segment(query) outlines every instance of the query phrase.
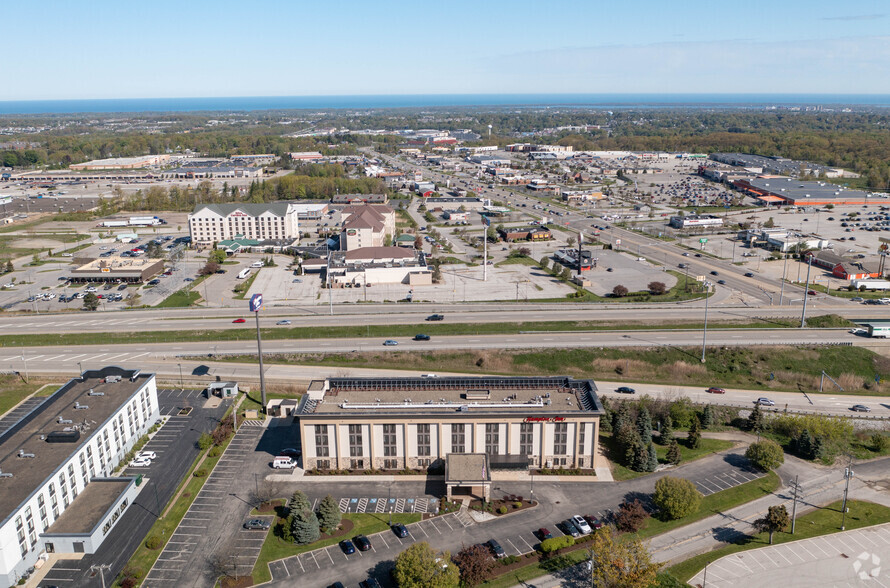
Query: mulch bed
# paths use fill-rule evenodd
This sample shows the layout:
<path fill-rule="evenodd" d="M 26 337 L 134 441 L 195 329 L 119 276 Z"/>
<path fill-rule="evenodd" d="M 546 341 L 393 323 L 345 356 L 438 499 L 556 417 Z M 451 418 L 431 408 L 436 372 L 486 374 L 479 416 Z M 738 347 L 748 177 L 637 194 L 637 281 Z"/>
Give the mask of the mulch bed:
<path fill-rule="evenodd" d="M 498 499 L 486 502 L 485 505 L 491 507 L 491 511 L 482 511 L 483 502 L 477 499 L 470 502 L 469 508 L 481 512 L 488 512 L 496 516 L 503 516 L 498 510 L 503 506 L 507 506 L 507 512 L 502 514 L 508 514 L 534 507 L 538 503 L 525 499 L 521 500 L 504 500 Z M 516 508 L 516 503 L 521 503 L 520 507 Z"/>
<path fill-rule="evenodd" d="M 270 502 L 265 502 L 259 505 L 256 509 L 259 514 L 277 514 L 277 507 L 281 507 L 285 505 L 286 501 L 283 499 L 276 499 Z"/>
<path fill-rule="evenodd" d="M 254 585 L 254 582 L 252 576 L 240 576 L 236 578 L 228 577 L 223 577 L 220 583 L 222 588 L 247 588 Z"/>

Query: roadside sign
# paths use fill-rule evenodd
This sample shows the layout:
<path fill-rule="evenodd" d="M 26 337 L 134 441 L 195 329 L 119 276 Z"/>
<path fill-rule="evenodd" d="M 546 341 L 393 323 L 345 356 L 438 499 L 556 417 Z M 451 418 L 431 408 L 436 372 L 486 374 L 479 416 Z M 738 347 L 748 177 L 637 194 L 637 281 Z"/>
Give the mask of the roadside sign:
<path fill-rule="evenodd" d="M 621 244 L 621 240 L 620 238 L 615 240 L 616 245 L 620 245 Z"/>
<path fill-rule="evenodd" d="M 699 241 L 700 244 L 706 244 L 708 241 L 708 239 L 706 238 L 700 238 Z"/>
<path fill-rule="evenodd" d="M 883 243 L 890 243 L 890 238 L 879 237 L 878 240 Z"/>
<path fill-rule="evenodd" d="M 702 275 L 700 275 L 695 277 L 695 280 L 700 282 L 704 282 L 706 280 L 706 276 Z"/>
<path fill-rule="evenodd" d="M 261 309 L 263 300 L 262 294 L 258 293 L 253 295 L 250 300 L 249 305 L 250 312 L 257 312 Z"/>
<path fill-rule="evenodd" d="M 482 222 L 484 226 L 489 227 L 491 223 L 491 222 L 488 216 L 482 215 Z"/>

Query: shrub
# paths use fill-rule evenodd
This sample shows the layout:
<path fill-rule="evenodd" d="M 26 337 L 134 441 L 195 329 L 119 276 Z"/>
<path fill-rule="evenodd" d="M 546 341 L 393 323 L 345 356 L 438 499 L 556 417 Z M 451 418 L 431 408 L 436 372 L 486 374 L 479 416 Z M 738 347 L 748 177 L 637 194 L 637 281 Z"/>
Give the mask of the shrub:
<path fill-rule="evenodd" d="M 542 541 L 540 545 L 541 551 L 546 554 L 552 553 L 564 548 L 574 545 L 575 541 L 573 537 L 569 535 L 563 535 L 565 536 L 555 537 Z"/>
<path fill-rule="evenodd" d="M 518 509 L 522 507 L 522 502 L 515 502 L 513 506 L 514 506 L 515 509 Z"/>
<path fill-rule="evenodd" d="M 685 479 L 667 476 L 658 480 L 655 485 L 655 492 L 653 496 L 653 502 L 662 514 L 669 520 L 679 519 L 696 511 L 701 503 L 702 496 L 693 483 Z"/>
<path fill-rule="evenodd" d="M 499 506 L 498 513 L 504 515 L 505 514 L 509 511 L 508 510 L 506 506 L 501 506 L 500 508 Z"/>
<path fill-rule="evenodd" d="M 206 469 L 202 468 L 193 472 L 193 476 L 198 478 L 205 477 L 206 477 L 208 473 Z"/>
<path fill-rule="evenodd" d="M 887 449 L 890 444 L 890 440 L 881 432 L 875 432 L 870 436 L 871 443 L 874 451 L 881 453 Z"/>
<path fill-rule="evenodd" d="M 614 287 L 612 291 L 612 297 L 623 297 L 628 295 L 628 289 L 624 286 L 619 284 Z"/>
<path fill-rule="evenodd" d="M 646 520 L 649 515 L 642 503 L 637 499 L 630 502 L 626 501 L 620 504 L 619 511 L 615 517 L 615 525 L 620 531 L 627 532 L 635 532 L 642 528 Z"/>
<path fill-rule="evenodd" d="M 149 549 L 155 550 L 161 547 L 162 543 L 161 538 L 155 535 L 152 535 L 147 538 L 145 542 L 145 546 Z"/>
<path fill-rule="evenodd" d="M 203 432 L 199 438 L 198 443 L 199 448 L 203 451 L 207 449 L 212 446 L 213 442 L 213 438 L 207 432 Z"/>
<path fill-rule="evenodd" d="M 516 556 L 511 555 L 506 557 L 501 560 L 501 564 L 505 566 L 518 562 L 521 558 L 517 556 Z"/>
<path fill-rule="evenodd" d="M 209 458 L 210 457 L 216 457 L 220 455 L 222 451 L 220 447 L 217 446 L 213 446 L 208 453 Z"/>
<path fill-rule="evenodd" d="M 763 439 L 750 445 L 745 453 L 745 457 L 749 459 L 755 466 L 764 471 L 769 471 L 776 468 L 784 462 L 784 456 L 782 448 L 772 440 L 766 439 Z"/>

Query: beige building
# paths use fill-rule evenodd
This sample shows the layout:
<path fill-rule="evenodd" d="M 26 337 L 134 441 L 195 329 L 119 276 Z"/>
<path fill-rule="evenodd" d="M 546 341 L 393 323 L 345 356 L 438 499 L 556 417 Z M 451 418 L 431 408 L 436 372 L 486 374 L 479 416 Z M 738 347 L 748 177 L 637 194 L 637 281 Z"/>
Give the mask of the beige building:
<path fill-rule="evenodd" d="M 73 164 L 68 167 L 72 170 L 98 170 L 121 169 L 132 169 L 143 168 L 165 164 L 170 160 L 170 155 L 165 154 L 134 157 L 115 158 L 95 160 L 78 164 Z"/>
<path fill-rule="evenodd" d="M 299 239 L 298 206 L 287 202 L 277 202 L 267 204 L 241 203 L 215 204 L 198 204 L 188 218 L 190 235 L 193 245 L 207 245 L 217 242 L 239 238 L 262 241 L 277 241 Z"/>
<path fill-rule="evenodd" d="M 347 251 L 368 247 L 385 247 L 388 236 L 391 240 L 394 236 L 396 223 L 394 210 L 386 205 L 362 204 L 360 205 L 350 205 L 343 208 L 341 212 L 341 219 L 343 219 L 343 228 L 340 238 L 340 250 Z"/>
<path fill-rule="evenodd" d="M 335 378 L 313 381 L 294 414 L 298 420 L 303 453 L 303 464 L 306 469 L 418 469 L 444 465 L 447 456 L 457 454 L 486 454 L 492 470 L 555 467 L 591 469 L 603 465 L 598 450 L 599 421 L 604 412 L 594 381 L 559 377 L 425 377 L 421 378 Z"/>

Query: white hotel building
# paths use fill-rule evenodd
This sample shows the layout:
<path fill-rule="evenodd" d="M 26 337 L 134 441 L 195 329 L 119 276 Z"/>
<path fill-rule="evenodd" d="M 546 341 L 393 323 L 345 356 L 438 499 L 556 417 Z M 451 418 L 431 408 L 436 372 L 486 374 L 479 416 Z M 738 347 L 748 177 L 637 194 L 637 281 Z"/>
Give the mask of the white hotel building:
<path fill-rule="evenodd" d="M 243 203 L 215 204 L 199 204 L 188 217 L 188 223 L 192 245 L 210 245 L 216 242 L 239 238 L 263 241 L 293 240 L 299 237 L 299 227 L 298 216 L 300 209 L 296 204 L 284 202 L 265 204 Z"/>
<path fill-rule="evenodd" d="M 93 554 L 139 492 L 139 483 L 135 477 L 111 477 L 112 472 L 135 444 L 160 417 L 155 376 L 116 367 L 107 367 L 100 370 L 90 370 L 65 385 L 0 435 L 0 552 L 0 586 L 12 586 L 51 554 Z"/>

